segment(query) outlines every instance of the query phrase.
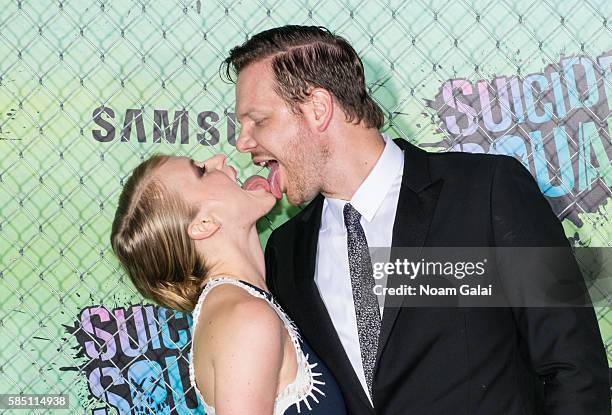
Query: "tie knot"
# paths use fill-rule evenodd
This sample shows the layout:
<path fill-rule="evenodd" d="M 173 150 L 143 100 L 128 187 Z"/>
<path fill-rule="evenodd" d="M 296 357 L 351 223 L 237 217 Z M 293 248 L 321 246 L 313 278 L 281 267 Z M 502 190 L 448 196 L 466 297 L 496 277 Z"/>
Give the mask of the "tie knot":
<path fill-rule="evenodd" d="M 345 225 L 346 227 L 358 225 L 361 217 L 361 215 L 350 203 L 346 203 L 344 207 L 343 212 Z"/>

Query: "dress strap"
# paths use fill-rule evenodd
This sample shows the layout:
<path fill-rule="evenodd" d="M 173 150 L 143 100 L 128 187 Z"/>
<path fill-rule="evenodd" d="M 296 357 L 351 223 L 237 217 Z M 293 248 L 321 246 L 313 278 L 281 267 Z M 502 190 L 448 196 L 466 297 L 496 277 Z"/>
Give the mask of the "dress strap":
<path fill-rule="evenodd" d="M 199 314 L 204 299 L 211 290 L 216 287 L 223 284 L 229 284 L 241 287 L 254 296 L 266 300 L 276 312 L 283 323 L 286 327 L 292 339 L 296 345 L 302 340 L 296 325 L 286 314 L 274 298 L 272 294 L 248 282 L 239 279 L 228 277 L 218 277 L 210 280 L 206 283 L 200 295 L 193 314 L 194 321 Z"/>
<path fill-rule="evenodd" d="M 243 280 L 239 279 L 237 281 L 251 288 L 267 297 L 269 300 L 274 301 L 273 297 L 270 292 L 268 292 L 260 288 L 253 284 Z"/>

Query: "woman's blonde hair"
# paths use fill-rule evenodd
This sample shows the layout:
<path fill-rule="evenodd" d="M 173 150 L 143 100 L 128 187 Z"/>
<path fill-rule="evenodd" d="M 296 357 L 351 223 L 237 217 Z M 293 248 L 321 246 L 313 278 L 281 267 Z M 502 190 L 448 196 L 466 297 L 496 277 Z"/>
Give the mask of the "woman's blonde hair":
<path fill-rule="evenodd" d="M 170 158 L 166 155 L 154 155 L 136 167 L 126 182 L 120 195 L 110 237 L 112 248 L 133 283 L 141 295 L 165 307 L 191 313 L 195 306 L 200 288 L 207 274 L 207 269 L 203 258 L 197 253 L 194 241 L 189 236 L 187 230 L 198 212 L 197 206 L 190 206 L 178 195 L 169 191 L 153 174 L 156 169 Z"/>

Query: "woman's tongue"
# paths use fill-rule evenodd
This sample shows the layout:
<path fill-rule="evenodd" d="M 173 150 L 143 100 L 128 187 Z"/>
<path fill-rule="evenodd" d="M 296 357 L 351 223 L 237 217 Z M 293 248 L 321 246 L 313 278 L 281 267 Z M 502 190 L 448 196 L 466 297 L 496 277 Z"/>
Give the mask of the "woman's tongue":
<path fill-rule="evenodd" d="M 258 175 L 253 175 L 246 180 L 243 185 L 242 188 L 247 191 L 254 190 L 262 188 L 269 192 L 270 190 L 270 186 L 268 182 L 262 177 Z"/>
<path fill-rule="evenodd" d="M 270 171 L 267 180 L 260 176 L 256 175 L 249 177 L 244 183 L 242 187 L 245 190 L 253 190 L 257 189 L 262 188 L 270 192 L 278 199 L 282 199 L 282 193 L 280 183 L 280 173 L 279 169 L 278 162 L 274 161 L 270 161 L 268 165 Z"/>

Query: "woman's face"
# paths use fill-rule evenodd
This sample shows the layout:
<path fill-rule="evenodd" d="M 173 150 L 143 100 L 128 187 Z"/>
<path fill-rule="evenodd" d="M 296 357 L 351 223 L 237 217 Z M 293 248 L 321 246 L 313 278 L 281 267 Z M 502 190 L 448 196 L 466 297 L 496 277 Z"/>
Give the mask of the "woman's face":
<path fill-rule="evenodd" d="M 171 157 L 157 169 L 155 176 L 170 190 L 177 193 L 189 204 L 199 207 L 199 213 L 195 220 L 210 218 L 225 227 L 241 227 L 250 226 L 271 210 L 277 199 L 267 190 L 262 188 L 251 190 L 245 190 L 238 184 L 236 171 L 233 167 L 226 165 L 226 155 L 218 154 L 204 161 L 195 161 L 186 157 Z"/>

